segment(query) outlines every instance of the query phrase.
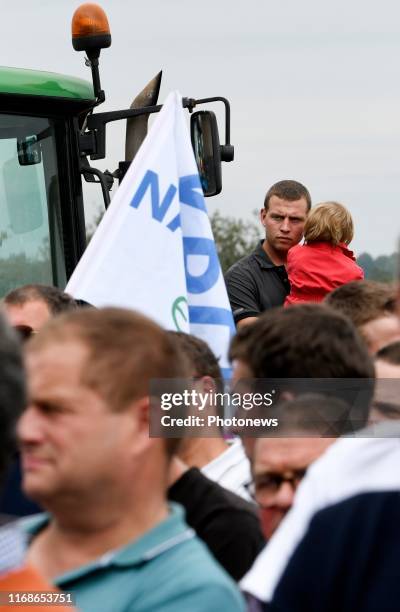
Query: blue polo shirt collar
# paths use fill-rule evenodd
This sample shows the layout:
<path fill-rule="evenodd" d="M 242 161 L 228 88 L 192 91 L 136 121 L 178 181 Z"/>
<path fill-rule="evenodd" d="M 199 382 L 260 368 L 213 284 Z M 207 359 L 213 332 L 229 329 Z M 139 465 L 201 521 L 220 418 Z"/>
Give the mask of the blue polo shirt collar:
<path fill-rule="evenodd" d="M 55 585 L 59 586 L 105 567 L 130 567 L 144 564 L 161 555 L 165 552 L 186 541 L 195 537 L 195 532 L 184 522 L 184 510 L 179 504 L 169 503 L 170 514 L 166 519 L 139 538 L 126 546 L 106 553 L 94 561 L 57 577 L 54 581 Z M 47 513 L 21 520 L 20 525 L 31 539 L 48 524 L 50 517 Z"/>

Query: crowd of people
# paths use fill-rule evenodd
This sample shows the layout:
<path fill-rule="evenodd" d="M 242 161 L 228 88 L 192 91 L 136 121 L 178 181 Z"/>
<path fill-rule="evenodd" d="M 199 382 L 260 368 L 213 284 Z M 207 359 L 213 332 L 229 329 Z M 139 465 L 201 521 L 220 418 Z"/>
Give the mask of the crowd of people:
<path fill-rule="evenodd" d="M 207 435 L 150 436 L 155 397 L 150 397 L 150 381 L 187 380 L 198 394 L 225 393 L 218 359 L 203 340 L 181 332 L 166 331 L 145 316 L 125 309 L 83 306 L 57 288 L 38 285 L 20 286 L 4 297 L 0 319 L 0 469 L 2 477 L 0 544 L 0 609 L 35 604 L 37 610 L 75 609 L 87 612 L 211 612 L 230 611 L 323 612 L 396 612 L 400 598 L 398 513 L 400 509 L 400 403 L 397 382 L 400 378 L 400 300 L 396 286 L 366 281 L 349 246 L 355 233 L 350 212 L 339 202 L 325 202 L 312 207 L 309 191 L 297 181 L 282 181 L 269 188 L 260 217 L 266 233 L 254 251 L 234 265 L 225 278 L 237 330 L 231 342 L 232 388 L 262 396 L 273 380 L 275 428 L 241 428 L 229 433 L 218 425 L 207 429 Z M 256 403 L 250 411 L 258 423 L 267 409 Z"/>

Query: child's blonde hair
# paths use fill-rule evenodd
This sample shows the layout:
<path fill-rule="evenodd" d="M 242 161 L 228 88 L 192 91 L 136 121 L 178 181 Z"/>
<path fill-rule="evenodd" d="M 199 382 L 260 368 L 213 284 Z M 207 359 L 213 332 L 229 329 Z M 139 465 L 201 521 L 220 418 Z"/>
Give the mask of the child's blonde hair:
<path fill-rule="evenodd" d="M 311 209 L 306 221 L 304 231 L 304 238 L 307 243 L 319 241 L 329 242 L 335 245 L 342 243 L 348 244 L 352 241 L 354 233 L 353 219 L 350 213 L 344 206 L 339 203 L 331 201 L 319 204 L 315 208 Z"/>

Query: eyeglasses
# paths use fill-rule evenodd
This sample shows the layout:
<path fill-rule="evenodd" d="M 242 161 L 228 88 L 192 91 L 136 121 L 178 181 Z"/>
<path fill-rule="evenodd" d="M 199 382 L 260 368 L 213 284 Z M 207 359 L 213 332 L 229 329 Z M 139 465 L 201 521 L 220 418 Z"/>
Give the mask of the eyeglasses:
<path fill-rule="evenodd" d="M 27 325 L 15 325 L 14 328 L 21 340 L 23 342 L 27 341 L 31 336 L 38 333 L 38 332 L 31 327 Z"/>
<path fill-rule="evenodd" d="M 286 474 L 274 473 L 268 473 L 257 476 L 255 482 L 247 483 L 245 486 L 249 494 L 256 503 L 261 506 L 268 501 L 270 497 L 276 494 L 284 483 L 290 484 L 294 492 L 295 491 L 306 474 L 307 468 L 303 469 L 293 470 L 291 472 Z"/>

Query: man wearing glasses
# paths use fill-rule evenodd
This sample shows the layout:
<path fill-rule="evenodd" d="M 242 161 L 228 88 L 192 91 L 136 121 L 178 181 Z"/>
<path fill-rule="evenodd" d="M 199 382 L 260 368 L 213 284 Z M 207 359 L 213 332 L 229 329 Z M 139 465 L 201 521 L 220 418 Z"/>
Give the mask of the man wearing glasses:
<path fill-rule="evenodd" d="M 281 400 L 283 391 L 289 402 L 305 401 L 304 393 L 321 393 L 324 380 L 327 384 L 324 400 L 317 404 L 318 411 L 311 410 L 309 397 L 307 410 L 293 410 L 294 402 L 286 412 L 290 415 L 288 427 L 279 427 L 278 438 L 262 438 L 262 432 L 245 440 L 245 447 L 251 458 L 255 482 L 253 493 L 263 512 L 264 530 L 277 530 L 248 573 L 241 581 L 241 588 L 247 595 L 252 609 L 266 609 L 266 602 L 270 602 L 276 585 L 298 541 L 287 526 L 293 525 L 293 517 L 309 481 L 323 460 L 332 454 L 339 441 L 335 442 L 321 457 L 323 444 L 327 446 L 338 436 L 355 431 L 367 422 L 374 385 L 374 368 L 366 348 L 351 322 L 346 317 L 322 305 L 306 304 L 284 309 L 274 309 L 262 314 L 254 324 L 240 328 L 231 345 L 230 356 L 233 363 L 233 381 L 252 379 L 256 382 L 280 381 Z M 307 577 L 312 581 L 314 575 L 304 562 L 303 567 L 297 574 L 300 582 Z M 328 400 L 342 403 L 347 398 L 347 410 L 328 410 Z M 281 426 L 287 422 L 271 408 L 270 416 L 279 417 Z M 279 606 L 280 610 L 297 610 L 301 608 Z M 307 427 L 316 423 L 317 431 L 310 432 Z M 297 486 L 296 498 L 288 489 Z M 328 610 L 327 606 L 314 606 L 315 610 Z M 337 606 L 328 609 L 343 612 L 344 608 Z M 306 456 L 302 450 L 307 444 L 310 454 Z M 304 470 L 308 469 L 307 476 L 300 485 Z M 282 522 L 284 515 L 293 503 L 293 507 Z M 274 449 L 276 454 L 273 463 L 271 456 Z M 311 610 L 311 606 L 305 606 L 301 610 Z M 284 463 L 282 459 L 283 449 L 286 455 Z M 317 561 L 325 559 L 323 552 Z M 288 448 L 289 444 L 292 450 L 289 458 Z M 282 501 L 284 494 L 290 498 Z M 323 427 L 318 431 L 318 423 Z M 336 474 L 333 470 L 329 478 Z M 306 504 L 311 503 L 308 496 Z"/>
<path fill-rule="evenodd" d="M 296 491 L 309 466 L 320 457 L 339 435 L 345 433 L 346 425 L 343 416 L 348 414 L 350 408 L 339 399 L 318 394 L 309 393 L 300 395 L 293 399 L 281 403 L 277 410 L 279 426 L 273 433 L 273 437 L 260 437 L 255 441 L 252 466 L 252 481 L 247 488 L 250 495 L 259 506 L 262 529 L 267 541 L 271 537 L 293 504 Z M 337 418 L 338 414 L 342 417 L 341 421 Z"/>
<path fill-rule="evenodd" d="M 253 471 L 253 482 L 249 485 L 248 490 L 260 508 L 260 517 L 263 533 L 268 541 L 286 514 L 292 506 L 296 490 L 306 472 L 309 465 L 319 457 L 335 439 L 329 438 L 304 438 L 261 438 L 256 441 Z"/>

